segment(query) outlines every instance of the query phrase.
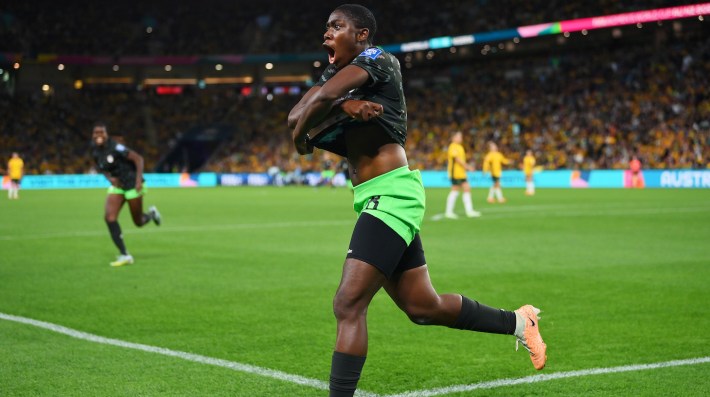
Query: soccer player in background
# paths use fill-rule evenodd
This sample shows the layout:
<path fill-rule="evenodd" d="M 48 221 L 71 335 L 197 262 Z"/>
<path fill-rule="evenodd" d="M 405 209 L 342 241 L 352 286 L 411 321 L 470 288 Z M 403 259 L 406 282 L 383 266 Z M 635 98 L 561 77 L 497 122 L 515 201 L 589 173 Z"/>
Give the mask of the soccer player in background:
<path fill-rule="evenodd" d="M 8 162 L 8 176 L 10 180 L 10 187 L 8 190 L 8 199 L 19 199 L 19 190 L 24 171 L 24 163 L 17 152 L 12 152 L 11 158 Z"/>
<path fill-rule="evenodd" d="M 410 171 L 404 147 L 407 130 L 407 115 L 399 62 L 394 56 L 374 46 L 372 40 L 376 30 L 376 20 L 368 9 L 359 5 L 346 4 L 338 7 L 331 13 L 327 22 L 323 45 L 328 52 L 330 65 L 326 68 L 317 84 L 309 90 L 289 114 L 288 122 L 296 149 L 300 155 L 311 153 L 314 146 L 347 157 L 354 187 L 354 208 L 358 215 L 344 264 L 340 283 L 332 304 L 337 323 L 337 334 L 330 375 L 330 397 L 353 396 L 367 355 L 368 341 L 366 317 L 368 307 L 376 292 L 383 288 L 414 323 L 421 325 L 441 325 L 464 330 L 515 335 L 529 351 L 535 368 L 543 369 L 546 359 L 546 347 L 539 333 L 537 309 L 530 305 L 523 306 L 515 312 L 489 307 L 458 294 L 438 294 L 431 285 L 419 231 L 425 209 L 425 194 L 419 170 Z M 342 123 L 337 133 L 322 141 L 308 133 L 338 107 L 358 122 Z M 346 100 L 347 93 L 362 93 L 362 100 Z"/>
<path fill-rule="evenodd" d="M 512 162 L 499 152 L 497 145 L 493 142 L 489 142 L 489 151 L 484 158 L 483 163 L 483 172 L 490 172 L 492 179 L 493 185 L 489 190 L 487 201 L 491 203 L 495 202 L 494 197 L 499 203 L 503 203 L 507 200 L 503 196 L 500 183 L 500 179 L 502 174 L 502 164 L 508 165 Z"/>
<path fill-rule="evenodd" d="M 150 206 L 148 213 L 143 213 L 143 196 L 145 192 L 143 184 L 143 158 L 139 154 L 123 145 L 109 138 L 106 125 L 102 123 L 96 123 L 93 128 L 92 139 L 92 156 L 99 170 L 102 171 L 111 184 L 109 188 L 105 206 L 105 219 L 112 239 L 120 253 L 116 261 L 111 262 L 110 265 L 116 267 L 134 263 L 134 259 L 126 249 L 118 219 L 119 213 L 124 204 L 128 202 L 133 222 L 136 226 L 141 227 L 152 220 L 158 226 L 161 222 L 160 214 L 155 206 Z"/>
<path fill-rule="evenodd" d="M 318 185 L 329 185 L 334 188 L 333 181 L 334 177 L 336 173 L 335 163 L 331 157 L 329 153 L 325 152 L 323 153 L 322 164 L 321 179 Z"/>
<path fill-rule="evenodd" d="M 454 207 L 460 191 L 463 190 L 462 199 L 467 217 L 479 217 L 481 213 L 474 210 L 471 197 L 470 189 L 470 185 L 467 179 L 466 171 L 473 171 L 476 169 L 466 162 L 465 150 L 462 144 L 463 140 L 463 132 L 457 131 L 452 135 L 450 144 L 447 151 L 448 163 L 448 173 L 451 183 L 451 190 L 447 198 L 445 216 L 446 218 L 457 219 L 458 217 L 454 212 Z"/>
<path fill-rule="evenodd" d="M 532 150 L 527 150 L 525 156 L 523 160 L 523 169 L 525 177 L 526 185 L 526 189 L 525 194 L 529 196 L 534 195 L 535 191 L 534 181 L 533 176 L 534 168 L 536 164 L 536 161 Z"/>
<path fill-rule="evenodd" d="M 643 187 L 641 183 L 640 175 L 641 169 L 641 162 L 635 154 L 629 164 L 629 168 L 631 172 L 631 188 L 639 188 Z"/>

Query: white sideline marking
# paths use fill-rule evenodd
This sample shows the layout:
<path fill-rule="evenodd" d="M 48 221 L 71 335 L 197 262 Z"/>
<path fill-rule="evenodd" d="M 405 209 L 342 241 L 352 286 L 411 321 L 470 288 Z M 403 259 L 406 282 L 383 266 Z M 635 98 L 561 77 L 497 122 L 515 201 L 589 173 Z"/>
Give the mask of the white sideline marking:
<path fill-rule="evenodd" d="M 102 337 L 54 324 L 23 317 L 0 313 L 0 319 L 26 324 L 45 329 L 79 339 L 97 343 L 109 345 L 179 358 L 184 360 L 227 368 L 237 371 L 271 378 L 323 390 L 328 390 L 329 386 L 327 382 L 319 380 L 252 365 L 220 359 L 158 347 L 128 342 L 120 340 Z M 365 397 L 377 397 L 377 395 L 362 391 L 356 394 Z"/>
<path fill-rule="evenodd" d="M 58 325 L 23 317 L 11 315 L 0 312 L 0 319 L 26 324 L 45 329 L 79 339 L 93 342 L 179 358 L 184 360 L 227 368 L 233 370 L 271 378 L 323 390 L 328 390 L 328 383 L 324 381 L 286 373 L 281 371 L 184 352 L 103 337 L 79 331 Z M 710 356 L 691 359 L 677 360 L 655 363 L 589 369 L 536 375 L 520 378 L 501 379 L 466 385 L 456 385 L 426 390 L 412 391 L 384 396 L 362 390 L 356 391 L 356 396 L 369 397 L 428 397 L 484 389 L 488 389 L 576 377 L 656 369 L 670 367 L 710 363 Z"/>
<path fill-rule="evenodd" d="M 677 360 L 648 364 L 630 365 L 615 367 L 598 368 L 536 375 L 520 378 L 514 378 L 502 379 L 466 385 L 458 385 L 426 390 L 414 391 L 384 396 L 385 397 L 429 397 L 485 389 L 491 389 L 501 387 L 540 382 L 552 380 L 595 375 L 647 370 L 679 366 L 703 364 L 704 363 L 710 363 L 710 357 L 702 357 L 693 359 Z"/>

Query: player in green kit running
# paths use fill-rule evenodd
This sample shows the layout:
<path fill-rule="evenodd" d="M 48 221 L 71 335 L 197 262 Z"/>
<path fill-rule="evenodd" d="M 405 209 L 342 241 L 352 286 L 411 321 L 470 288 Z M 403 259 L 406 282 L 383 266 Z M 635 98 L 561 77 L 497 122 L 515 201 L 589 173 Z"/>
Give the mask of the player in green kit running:
<path fill-rule="evenodd" d="M 431 285 L 419 231 L 425 208 L 425 194 L 419 171 L 410 171 L 404 147 L 407 130 L 407 114 L 399 62 L 394 56 L 372 45 L 376 29 L 376 20 L 368 9 L 359 5 L 346 4 L 338 7 L 331 13 L 327 22 L 323 45 L 328 53 L 330 63 L 317 84 L 309 90 L 289 114 L 288 122 L 297 151 L 302 155 L 312 152 L 314 146 L 347 157 L 354 190 L 354 208 L 358 215 L 343 268 L 342 277 L 333 304 L 337 325 L 337 335 L 330 376 L 330 396 L 353 396 L 366 358 L 368 342 L 366 319 L 367 309 L 375 293 L 382 287 L 414 323 L 421 325 L 442 325 L 459 329 L 513 335 L 529 350 L 534 366 L 542 370 L 546 360 L 546 347 L 539 333 L 537 309 L 528 304 L 513 312 L 486 306 L 458 294 L 438 294 Z M 339 110 L 349 116 L 330 129 L 313 130 Z"/>
<path fill-rule="evenodd" d="M 93 128 L 92 135 L 92 156 L 98 169 L 103 172 L 111 184 L 108 190 L 105 206 L 105 214 L 104 218 L 109 230 L 110 235 L 120 254 L 116 260 L 109 264 L 114 267 L 118 267 L 134 263 L 134 257 L 127 252 L 118 218 L 121 208 L 128 203 L 132 219 L 136 226 L 141 227 L 152 221 L 159 226 L 161 222 L 161 216 L 156 207 L 152 205 L 147 213 L 143 213 L 143 196 L 145 192 L 143 184 L 143 157 L 124 145 L 109 138 L 106 125 L 102 123 L 96 123 Z"/>

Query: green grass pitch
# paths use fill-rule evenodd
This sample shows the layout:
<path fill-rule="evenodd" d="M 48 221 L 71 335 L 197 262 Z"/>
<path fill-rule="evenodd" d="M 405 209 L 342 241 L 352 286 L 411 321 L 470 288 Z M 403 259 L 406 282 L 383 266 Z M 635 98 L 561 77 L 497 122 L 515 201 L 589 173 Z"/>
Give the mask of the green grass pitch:
<path fill-rule="evenodd" d="M 135 228 L 125 207 L 120 219 L 128 248 L 137 263 L 120 269 L 107 266 L 116 254 L 103 219 L 104 190 L 21 191 L 18 202 L 0 197 L 0 312 L 51 323 L 95 335 L 266 368 L 327 382 L 335 333 L 332 302 L 354 221 L 350 192 L 344 188 L 255 188 L 151 189 L 144 205 L 157 204 L 165 220 L 161 227 Z M 571 190 L 539 189 L 535 197 L 526 197 L 520 189 L 503 189 L 509 201 L 503 205 L 485 203 L 486 190 L 473 189 L 474 206 L 483 213 L 482 218 L 432 221 L 431 217 L 443 211 L 447 189 L 429 189 L 427 215 L 421 233 L 434 285 L 439 293 L 461 293 L 490 305 L 512 310 L 527 302 L 542 308 L 540 327 L 548 346 L 548 364 L 542 374 L 709 357 L 710 349 L 710 190 Z M 324 390 L 250 373 L 80 339 L 14 321 L 0 320 L 0 396 L 324 396 Z M 382 292 L 375 297 L 368 313 L 370 347 L 359 388 L 379 396 L 536 375 L 525 351 L 514 351 L 514 337 L 413 325 Z M 454 393 L 447 396 L 582 395 L 588 396 L 657 395 L 705 396 L 710 394 L 710 363 L 580 377 Z"/>

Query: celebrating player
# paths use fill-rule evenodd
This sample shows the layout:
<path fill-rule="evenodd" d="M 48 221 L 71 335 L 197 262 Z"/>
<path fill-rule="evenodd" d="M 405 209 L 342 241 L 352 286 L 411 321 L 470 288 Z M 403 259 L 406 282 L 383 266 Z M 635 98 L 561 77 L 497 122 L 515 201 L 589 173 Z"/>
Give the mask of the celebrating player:
<path fill-rule="evenodd" d="M 451 143 L 448 149 L 448 173 L 452 184 L 450 192 L 447 198 L 445 218 L 456 219 L 459 217 L 454 213 L 455 204 L 460 190 L 463 189 L 462 199 L 464 204 L 466 215 L 469 217 L 480 217 L 481 213 L 473 209 L 470 191 L 470 185 L 467 179 L 466 171 L 475 171 L 474 167 L 466 163 L 465 149 L 462 144 L 463 140 L 463 132 L 457 131 L 452 134 Z"/>
<path fill-rule="evenodd" d="M 513 312 L 489 307 L 457 294 L 438 295 L 431 284 L 419 232 L 425 209 L 425 194 L 419 171 L 410 171 L 404 145 L 406 137 L 407 115 L 399 62 L 395 57 L 372 44 L 376 29 L 376 20 L 368 9 L 359 5 L 346 4 L 338 7 L 331 13 L 327 22 L 323 45 L 328 53 L 330 63 L 317 84 L 309 90 L 289 114 L 289 124 L 296 149 L 302 155 L 312 152 L 314 146 L 347 157 L 354 187 L 354 208 L 359 215 L 353 231 L 340 282 L 333 304 L 337 325 L 337 334 L 330 375 L 330 396 L 353 396 L 367 355 L 368 341 L 366 319 L 367 309 L 376 292 L 382 287 L 414 323 L 422 325 L 442 325 L 459 329 L 514 335 L 529 349 L 535 368 L 543 369 L 546 359 L 546 347 L 539 333 L 537 309 L 528 304 Z M 338 107 L 357 122 L 345 121 L 323 140 L 311 130 L 322 123 Z M 363 100 L 347 100 L 356 94 Z"/>
<path fill-rule="evenodd" d="M 502 165 L 511 163 L 512 162 L 499 152 L 497 145 L 493 142 L 489 142 L 489 151 L 484 158 L 483 163 L 483 172 L 490 172 L 492 179 L 493 185 L 489 190 L 487 201 L 490 203 L 494 203 L 494 195 L 499 203 L 503 203 L 507 200 L 503 196 L 500 183 L 500 179 L 502 174 Z"/>
<path fill-rule="evenodd" d="M 93 128 L 92 141 L 92 155 L 99 170 L 103 172 L 111 184 L 109 188 L 105 208 L 105 219 L 112 239 L 120 253 L 116 261 L 111 262 L 110 265 L 116 267 L 134 263 L 134 258 L 127 252 L 118 220 L 118 215 L 124 203 L 128 202 L 133 222 L 136 226 L 141 227 L 152 220 L 158 226 L 161 222 L 160 214 L 155 206 L 150 207 L 148 213 L 143 213 L 143 202 L 142 198 L 145 192 L 143 184 L 143 158 L 139 154 L 123 145 L 116 142 L 109 138 L 106 126 L 102 123 L 96 123 Z"/>
<path fill-rule="evenodd" d="M 19 199 L 19 190 L 21 182 L 22 177 L 24 172 L 24 163 L 17 152 L 13 152 L 11 158 L 8 162 L 8 174 L 10 181 L 10 186 L 8 190 L 8 199 Z"/>

